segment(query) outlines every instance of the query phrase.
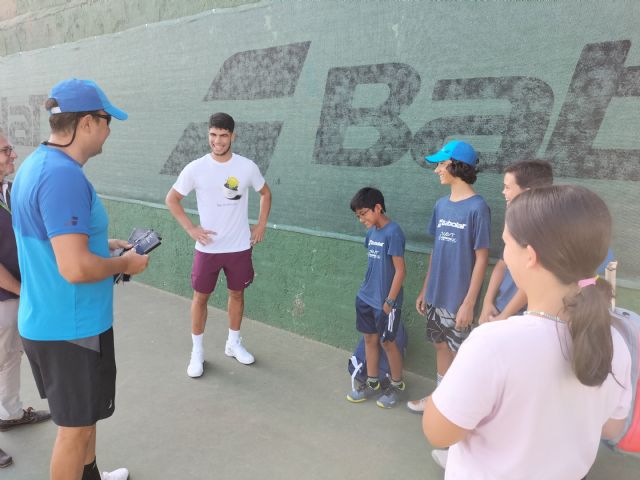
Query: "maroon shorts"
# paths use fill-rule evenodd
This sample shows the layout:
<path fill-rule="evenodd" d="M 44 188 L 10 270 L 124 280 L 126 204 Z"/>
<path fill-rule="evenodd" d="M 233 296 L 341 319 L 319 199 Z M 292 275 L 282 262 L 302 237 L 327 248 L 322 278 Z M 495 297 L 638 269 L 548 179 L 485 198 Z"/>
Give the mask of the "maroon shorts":
<path fill-rule="evenodd" d="M 223 269 L 227 280 L 227 289 L 232 290 L 239 291 L 243 290 L 249 286 L 253 280 L 254 276 L 254 272 L 252 262 L 252 248 L 244 251 L 227 253 L 206 253 L 196 250 L 195 253 L 191 277 L 193 289 L 198 292 L 208 294 L 212 293 L 216 285 L 220 270 Z"/>

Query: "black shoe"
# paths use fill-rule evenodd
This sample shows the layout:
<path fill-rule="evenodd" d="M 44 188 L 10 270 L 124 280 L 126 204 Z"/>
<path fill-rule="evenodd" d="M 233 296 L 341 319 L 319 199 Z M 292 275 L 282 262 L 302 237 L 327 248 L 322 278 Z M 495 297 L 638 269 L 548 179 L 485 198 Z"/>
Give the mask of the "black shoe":
<path fill-rule="evenodd" d="M 1 449 L 0 450 L 0 468 L 4 468 L 10 466 L 13 462 L 12 457 L 10 456 Z"/>
<path fill-rule="evenodd" d="M 23 409 L 24 413 L 21 418 L 13 420 L 0 420 L 0 431 L 6 431 L 18 426 L 37 423 L 50 419 L 52 417 L 48 411 L 40 410 L 37 411 L 30 407 L 24 411 Z"/>

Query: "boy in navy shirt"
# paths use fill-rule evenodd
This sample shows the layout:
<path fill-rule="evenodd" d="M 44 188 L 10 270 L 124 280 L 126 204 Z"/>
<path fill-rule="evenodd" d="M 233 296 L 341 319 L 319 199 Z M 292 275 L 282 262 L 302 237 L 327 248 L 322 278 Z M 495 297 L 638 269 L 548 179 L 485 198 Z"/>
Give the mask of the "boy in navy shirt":
<path fill-rule="evenodd" d="M 368 253 L 368 268 L 364 280 L 356 297 L 356 329 L 364 335 L 367 372 L 368 378 L 365 382 L 347 395 L 348 400 L 355 403 L 362 402 L 375 395 L 379 395 L 377 405 L 383 408 L 391 408 L 397 403 L 399 395 L 406 389 L 402 379 L 403 361 L 402 354 L 397 346 L 395 339 L 399 326 L 403 294 L 402 285 L 405 275 L 404 251 L 405 245 L 405 237 L 399 225 L 386 216 L 384 198 L 381 192 L 375 188 L 367 187 L 358 191 L 351 201 L 350 207 L 362 224 L 368 229 L 365 242 Z M 390 385 L 383 392 L 379 377 L 379 366 L 380 344 L 385 351 L 391 371 Z"/>
<path fill-rule="evenodd" d="M 436 202 L 428 231 L 434 238 L 434 245 L 423 287 L 416 301 L 416 310 L 422 315 L 427 317 L 426 338 L 435 345 L 438 384 L 450 366 L 463 340 L 469 335 L 476 302 L 480 292 L 488 262 L 488 253 L 490 241 L 490 209 L 484 199 L 473 190 L 472 185 L 476 180 L 478 156 L 472 146 L 462 141 L 450 141 L 436 154 L 424 158 L 429 162 L 438 164 L 434 172 L 439 176 L 441 185 L 450 185 L 451 193 Z M 415 412 L 423 412 L 425 398 L 408 402 L 408 408 Z"/>

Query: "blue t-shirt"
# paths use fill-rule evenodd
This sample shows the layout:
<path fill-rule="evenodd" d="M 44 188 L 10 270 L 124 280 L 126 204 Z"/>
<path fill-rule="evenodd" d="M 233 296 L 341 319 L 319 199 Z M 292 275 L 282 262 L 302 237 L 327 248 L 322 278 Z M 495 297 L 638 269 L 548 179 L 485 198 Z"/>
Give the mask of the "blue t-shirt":
<path fill-rule="evenodd" d="M 22 164 L 15 179 L 12 192 L 13 220 L 22 279 L 18 326 L 21 336 L 33 340 L 73 340 L 97 335 L 111 328 L 113 316 L 113 279 L 109 278 L 93 283 L 70 284 L 60 275 L 50 239 L 63 234 L 83 234 L 88 236 L 88 248 L 93 254 L 103 257 L 109 257 L 108 236 L 108 216 L 93 187 L 85 176 L 79 163 L 57 149 L 41 145 Z"/>
<path fill-rule="evenodd" d="M 433 251 L 431 258 L 431 268 L 425 297 L 426 302 L 440 308 L 445 308 L 453 314 L 457 311 L 468 291 L 475 262 L 475 250 L 490 247 L 490 209 L 483 198 L 477 194 L 465 200 L 453 202 L 447 197 L 440 198 L 436 203 L 427 233 L 435 237 Z"/>
<path fill-rule="evenodd" d="M 382 309 L 385 300 L 388 296 L 395 273 L 395 268 L 392 260 L 392 256 L 404 257 L 405 237 L 398 223 L 391 221 L 381 228 L 371 227 L 367 232 L 365 243 L 368 253 L 368 268 L 363 282 L 357 296 L 366 303 L 376 309 Z M 398 307 L 402 305 L 403 295 L 402 287 L 395 301 Z"/>
<path fill-rule="evenodd" d="M 596 271 L 597 274 L 603 277 L 605 277 L 604 276 L 606 272 L 606 268 L 610 262 L 615 260 L 615 257 L 613 252 L 611 248 L 609 248 L 605 259 L 601 265 L 600 265 Z"/>
<path fill-rule="evenodd" d="M 502 312 L 506 306 L 517 292 L 518 288 L 514 282 L 509 270 L 505 265 L 504 277 L 499 287 L 498 292 L 496 296 L 495 302 L 495 306 L 499 312 Z M 521 310 L 515 314 L 519 314 L 524 310 Z"/>

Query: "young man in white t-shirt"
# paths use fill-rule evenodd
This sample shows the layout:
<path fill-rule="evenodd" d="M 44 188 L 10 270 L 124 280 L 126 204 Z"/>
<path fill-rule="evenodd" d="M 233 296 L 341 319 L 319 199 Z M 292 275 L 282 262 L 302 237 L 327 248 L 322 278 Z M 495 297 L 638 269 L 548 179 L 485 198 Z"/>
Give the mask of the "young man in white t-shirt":
<path fill-rule="evenodd" d="M 242 364 L 251 364 L 256 360 L 241 344 L 240 330 L 244 306 L 244 290 L 252 282 L 254 274 L 251 258 L 252 246 L 263 240 L 271 204 L 271 192 L 255 162 L 231 152 L 232 143 L 235 138 L 233 117 L 225 113 L 216 113 L 209 118 L 209 144 L 212 152 L 189 163 L 182 171 L 166 198 L 166 205 L 171 213 L 190 236 L 196 242 L 192 278 L 194 293 L 191 309 L 192 340 L 193 346 L 187 373 L 192 378 L 200 377 L 203 373 L 204 356 L 203 337 L 207 316 L 207 301 L 215 287 L 221 269 L 227 278 L 228 298 L 229 334 L 225 347 L 225 355 L 236 358 Z M 249 186 L 260 194 L 260 211 L 257 225 L 250 230 L 248 220 L 248 202 Z M 194 225 L 186 214 L 180 201 L 195 189 L 200 225 Z"/>

